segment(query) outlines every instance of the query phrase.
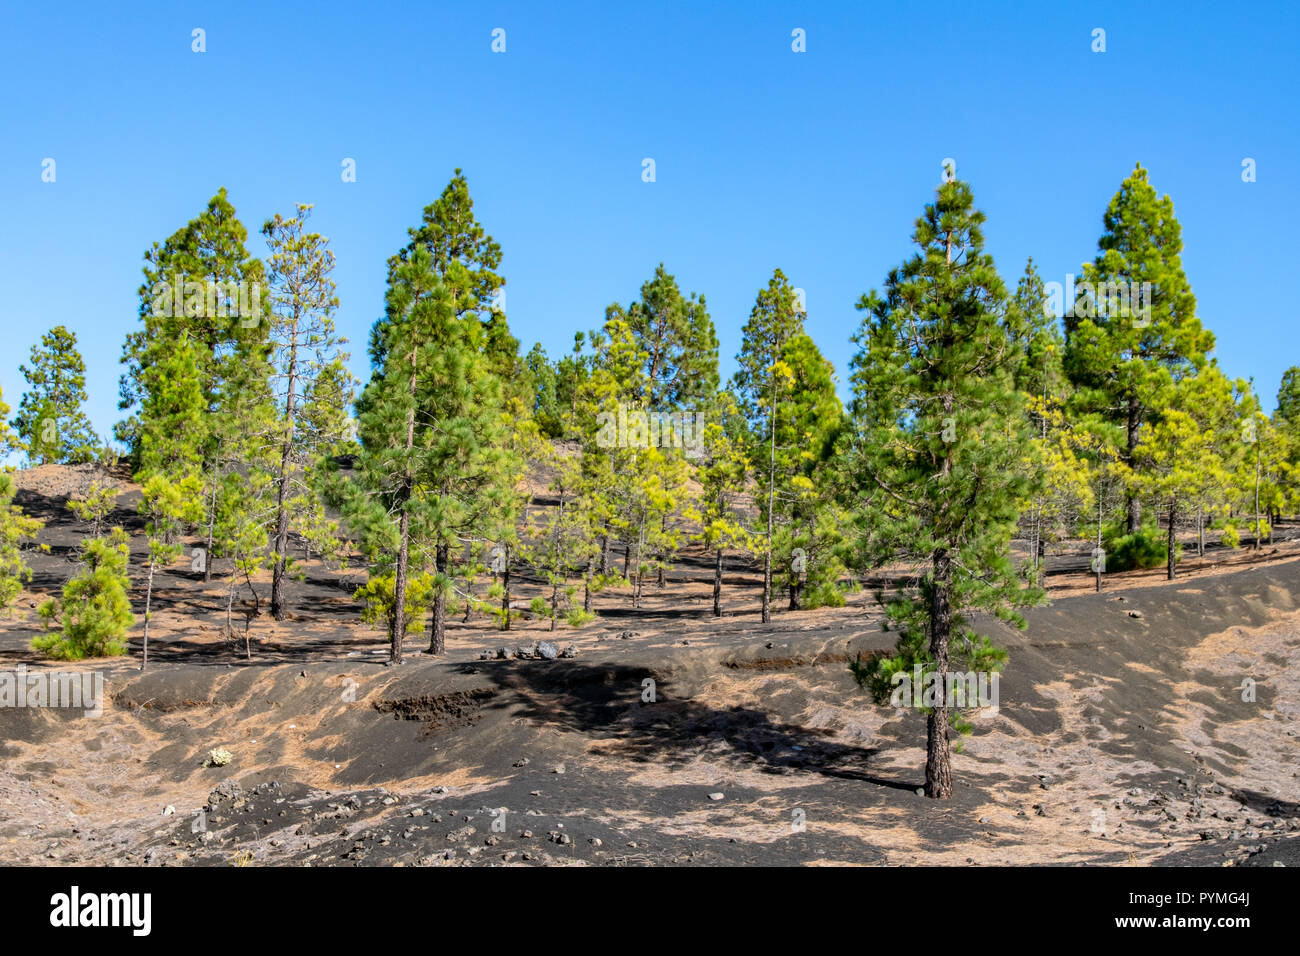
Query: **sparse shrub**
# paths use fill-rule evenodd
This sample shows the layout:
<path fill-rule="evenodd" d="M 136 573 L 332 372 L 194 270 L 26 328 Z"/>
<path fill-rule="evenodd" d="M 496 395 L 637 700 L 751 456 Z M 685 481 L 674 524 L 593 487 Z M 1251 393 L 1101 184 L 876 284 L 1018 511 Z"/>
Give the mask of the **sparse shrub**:
<path fill-rule="evenodd" d="M 127 652 L 125 636 L 135 621 L 128 596 L 128 537 L 122 529 L 115 527 L 108 537 L 90 540 L 86 546 L 84 569 L 64 585 L 61 601 L 48 601 L 39 613 L 49 627 L 57 623 L 61 629 L 41 635 L 32 641 L 32 647 L 52 658 L 63 660 L 80 660 L 87 657 L 119 656 Z"/>
<path fill-rule="evenodd" d="M 391 643 L 396 620 L 395 607 L 395 592 L 396 574 L 391 572 L 386 574 L 372 576 L 366 585 L 354 591 L 353 599 L 364 602 L 362 617 L 366 623 L 386 629 Z M 408 630 L 425 615 L 433 597 L 434 581 L 433 576 L 427 573 L 408 577 L 405 598 L 405 622 Z"/>
<path fill-rule="evenodd" d="M 842 607 L 845 603 L 846 589 L 835 581 L 825 581 L 807 589 L 803 595 L 803 607 L 809 609 L 824 607 Z"/>
<path fill-rule="evenodd" d="M 97 481 L 92 483 L 89 489 L 81 495 L 70 497 L 66 506 L 77 518 L 90 524 L 92 537 L 98 537 L 102 522 L 112 511 L 119 492 L 111 486 L 103 486 Z"/>
<path fill-rule="evenodd" d="M 1108 528 L 1103 537 L 1103 545 L 1106 555 L 1106 572 L 1113 572 L 1155 568 L 1165 565 L 1167 561 L 1167 535 L 1153 525 L 1144 525 L 1135 532 L 1127 534 L 1117 527 Z M 1176 548 L 1176 558 L 1180 549 Z"/>
<path fill-rule="evenodd" d="M 586 611 L 579 607 L 569 609 L 566 615 L 566 620 L 569 625 L 575 628 L 579 628 L 596 619 L 597 615 L 593 612 Z"/>
<path fill-rule="evenodd" d="M 1220 540 L 1223 546 L 1235 549 L 1240 547 L 1240 534 L 1234 523 L 1228 522 L 1223 526 Z"/>
<path fill-rule="evenodd" d="M 227 750 L 223 748 L 215 748 L 209 751 L 205 764 L 206 767 L 218 767 L 226 765 L 233 759 L 233 755 Z"/>
<path fill-rule="evenodd" d="M 537 618 L 541 618 L 547 616 L 548 612 L 548 604 L 544 597 L 539 596 L 533 598 L 530 602 L 529 607 L 530 613 Z"/>

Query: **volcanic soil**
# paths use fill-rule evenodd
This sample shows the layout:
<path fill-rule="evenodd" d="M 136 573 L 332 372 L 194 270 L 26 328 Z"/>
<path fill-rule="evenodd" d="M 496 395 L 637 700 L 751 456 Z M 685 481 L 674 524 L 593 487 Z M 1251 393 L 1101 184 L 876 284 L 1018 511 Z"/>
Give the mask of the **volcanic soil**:
<path fill-rule="evenodd" d="M 351 596 L 365 572 L 306 559 L 285 622 L 269 619 L 266 577 L 236 582 L 233 640 L 225 634 L 228 571 L 219 562 L 209 583 L 184 560 L 156 575 L 148 671 L 139 672 L 139 627 L 132 634 L 131 657 L 78 664 L 104 673 L 106 701 L 100 717 L 51 708 L 0 708 L 0 862 L 12 864 L 175 865 L 913 865 L 942 864 L 1297 865 L 1300 861 L 1300 542 L 1282 540 L 1257 551 L 1211 546 L 1168 583 L 1160 571 L 1108 576 L 1100 594 L 1086 573 L 1086 542 L 1062 546 L 1048 559 L 1049 605 L 1027 610 L 1025 630 L 978 621 L 1009 653 L 996 706 L 972 712 L 973 731 L 953 759 L 956 793 L 946 802 L 923 798 L 924 717 L 874 703 L 853 683 L 847 662 L 893 646 L 869 587 L 838 608 L 777 612 L 768 626 L 758 621 L 756 568 L 729 562 L 722 618 L 711 617 L 711 564 L 690 550 L 635 611 L 623 590 L 596 595 L 597 620 L 579 628 L 526 618 L 499 632 L 483 614 L 450 624 L 445 657 L 429 657 L 415 634 L 401 667 L 388 666 L 385 636 L 362 623 Z M 33 579 L 10 619 L 0 618 L 0 670 L 69 669 L 40 659 L 28 646 L 41 627 L 35 608 L 72 574 L 85 526 L 67 514 L 65 497 L 90 482 L 92 469 L 23 471 L 18 504 L 47 521 Z M 121 474 L 115 522 L 132 532 L 133 599 L 142 612 L 144 544 L 135 488 Z M 573 650 L 553 661 L 526 656 L 540 640 Z M 517 595 L 522 606 L 544 588 L 525 574 Z M 229 764 L 207 766 L 216 748 L 230 751 Z"/>

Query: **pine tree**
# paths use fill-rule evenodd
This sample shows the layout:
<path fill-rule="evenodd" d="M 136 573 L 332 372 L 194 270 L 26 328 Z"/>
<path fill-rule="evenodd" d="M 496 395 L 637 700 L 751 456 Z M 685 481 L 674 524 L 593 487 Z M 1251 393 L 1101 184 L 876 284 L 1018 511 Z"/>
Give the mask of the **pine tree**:
<path fill-rule="evenodd" d="M 395 543 L 397 555 L 380 558 L 381 573 L 391 562 L 395 574 L 394 606 L 404 606 L 412 539 L 417 543 L 416 568 L 424 571 L 431 556 L 436 570 L 429 652 L 441 654 L 445 639 L 445 613 L 452 545 L 497 514 L 514 483 L 502 480 L 511 469 L 501 467 L 505 440 L 500 416 L 501 386 L 483 350 L 481 323 L 456 315 L 454 289 L 434 273 L 432 254 L 421 245 L 393 269 L 385 317 L 372 332 L 373 377 L 358 401 L 362 481 L 372 503 L 396 518 L 395 534 L 381 532 L 370 554 L 382 554 Z M 393 662 L 400 662 L 405 628 L 404 618 L 394 615 Z M 465 269 L 456 262 L 448 268 L 463 284 Z M 378 530 L 373 519 L 365 525 Z"/>
<path fill-rule="evenodd" d="M 1161 198 L 1149 183 L 1147 171 L 1138 165 L 1108 205 L 1097 258 L 1085 267 L 1076 300 L 1067 304 L 1065 367 L 1077 389 L 1080 409 L 1099 412 L 1125 429 L 1121 461 L 1132 469 L 1141 427 L 1167 401 L 1166 394 L 1175 381 L 1203 367 L 1215 340 L 1196 316 L 1196 301 L 1181 265 L 1182 231 L 1169 196 Z M 1140 526 L 1140 499 L 1131 492 L 1126 499 L 1126 524 L 1130 534 Z"/>
<path fill-rule="evenodd" d="M 842 602 L 842 593 L 835 587 L 843 567 L 837 556 L 841 548 L 843 523 L 835 498 L 837 483 L 832 452 L 844 423 L 844 412 L 836 391 L 833 368 L 806 333 L 797 334 L 786 341 L 777 369 L 785 379 L 785 400 L 776 419 L 777 515 L 773 565 L 782 569 L 782 578 L 789 592 L 789 610 Z"/>
<path fill-rule="evenodd" d="M 675 279 L 660 262 L 653 277 L 641 286 L 639 299 L 630 304 L 626 311 L 614 304 L 607 309 L 606 319 L 625 321 L 632 337 L 644 355 L 644 393 L 632 396 L 632 400 L 652 410 L 683 410 L 704 403 L 716 393 L 718 385 L 718 343 L 715 330 L 703 296 L 684 296 Z"/>
<path fill-rule="evenodd" d="M 945 182 L 916 224 L 913 240 L 920 251 L 887 276 L 884 293 L 864 295 L 857 306 L 867 314 L 855 338 L 860 350 L 853 360 L 853 430 L 848 450 L 853 504 L 866 548 L 882 563 L 899 560 L 914 562 L 917 590 L 899 590 L 887 604 L 889 616 L 902 632 L 895 656 L 853 665 L 856 679 L 887 699 L 893 674 L 919 665 L 937 675 L 937 687 L 947 688 L 950 663 L 964 659 L 972 672 L 1000 667 L 1006 654 L 970 628 L 967 612 L 980 608 L 1024 625 L 1013 608 L 1035 597 L 1021 588 L 1007 553 L 1021 503 L 1033 492 L 1019 456 L 1030 430 L 1013 377 L 1022 359 L 1005 319 L 1006 291 L 983 244 L 984 215 L 973 207 L 971 189 L 964 181 Z M 927 710 L 926 794 L 934 799 L 951 796 L 950 699 L 942 693 Z"/>
<path fill-rule="evenodd" d="M 1262 403 L 1250 383 L 1242 387 L 1239 405 L 1239 455 L 1236 460 L 1235 482 L 1240 496 L 1245 499 L 1243 511 L 1253 515 L 1252 525 L 1253 535 L 1252 550 L 1261 550 L 1263 538 L 1271 539 L 1272 531 L 1268 517 L 1294 506 L 1299 497 L 1295 495 L 1297 476 L 1293 452 L 1288 442 L 1286 428 L 1280 429 L 1263 411 Z"/>
<path fill-rule="evenodd" d="M 1284 372 L 1277 397 L 1277 407 L 1276 418 L 1280 421 L 1284 421 L 1292 430 L 1300 428 L 1300 366 L 1291 366 Z"/>
<path fill-rule="evenodd" d="M 8 611 L 14 600 L 31 577 L 31 569 L 24 559 L 22 549 L 24 542 L 33 540 L 44 524 L 42 520 L 25 516 L 17 505 L 12 504 L 17 490 L 12 475 L 0 469 L 0 610 Z"/>
<path fill-rule="evenodd" d="M 209 202 L 205 211 L 160 244 L 156 243 L 145 253 L 144 281 L 139 290 L 139 318 L 142 328 L 128 335 L 121 361 L 127 368 L 121 379 L 119 408 L 133 414 L 115 427 L 115 437 L 129 446 L 134 464 L 139 465 L 139 431 L 149 423 L 141 420 L 139 408 L 152 389 L 172 380 L 147 375 L 149 368 L 164 359 L 185 338 L 193 344 L 197 379 L 209 415 L 203 424 L 212 424 L 237 383 L 266 389 L 267 293 L 262 262 L 250 256 L 245 246 L 248 234 L 223 188 Z M 212 459 L 211 437 L 205 429 L 186 434 L 199 459 Z"/>
<path fill-rule="evenodd" d="M 225 638 L 232 646 L 237 642 L 232 623 L 233 604 L 239 577 L 243 577 L 253 601 L 253 607 L 246 614 L 243 634 L 245 657 L 251 659 L 250 621 L 260 613 L 260 600 L 252 580 L 253 573 L 270 565 L 273 559 L 267 548 L 267 527 L 272 524 L 277 506 L 273 476 L 269 469 L 253 468 L 242 474 L 231 473 L 222 482 L 216 497 L 216 518 L 211 539 L 213 550 L 209 556 L 228 559 L 230 564 L 226 587 Z"/>
<path fill-rule="evenodd" d="M 49 599 L 39 611 L 46 624 L 57 623 L 59 630 L 33 638 L 32 648 L 54 659 L 79 660 L 89 657 L 118 656 L 128 652 L 125 637 L 134 622 L 128 595 L 129 583 L 128 574 L 129 538 L 121 528 L 113 528 L 109 536 L 90 540 L 86 543 L 83 569 L 63 586 L 61 599 Z"/>
<path fill-rule="evenodd" d="M 782 359 L 787 343 L 802 332 L 805 315 L 800 299 L 782 272 L 777 268 L 767 287 L 760 292 L 742 333 L 743 339 L 733 386 L 750 426 L 755 476 L 760 476 L 764 499 L 762 503 L 766 524 L 763 549 L 764 577 L 761 614 L 763 623 L 770 623 L 773 570 L 773 553 L 777 500 L 777 469 L 779 418 L 789 390 L 788 366 L 783 370 Z"/>
<path fill-rule="evenodd" d="M 203 447 L 194 437 L 208 435 L 208 406 L 200 384 L 196 353 L 188 333 L 183 331 L 172 348 L 164 352 L 141 373 L 142 390 L 141 407 L 136 433 L 138 471 L 143 474 L 196 474 L 202 466 Z"/>
<path fill-rule="evenodd" d="M 1094 500 L 1087 463 L 1080 455 L 1087 442 L 1076 433 L 1073 421 L 1065 414 L 1071 393 L 1063 368 L 1064 339 L 1057 319 L 1051 312 L 1043 283 L 1031 257 L 1006 310 L 1009 333 L 1016 342 L 1022 359 L 1015 373 L 1015 384 L 1025 398 L 1026 410 L 1034 432 L 1033 447 L 1028 449 L 1024 467 L 1032 469 L 1039 462 L 1044 470 L 1044 479 L 1037 487 L 1037 493 L 1027 503 L 1030 545 L 1030 574 L 1035 584 L 1041 584 L 1047 539 L 1055 539 L 1058 532 L 1068 535 L 1080 518 L 1087 514 Z"/>
<path fill-rule="evenodd" d="M 145 609 L 140 670 L 145 670 L 148 662 L 148 645 L 153 583 L 157 569 L 168 565 L 183 552 L 184 545 L 180 538 L 185 526 L 201 520 L 203 513 L 200 482 L 196 476 L 188 475 L 173 479 L 162 473 L 156 472 L 144 479 L 138 511 L 146 518 L 145 530 L 149 559 L 147 568 Z"/>
<path fill-rule="evenodd" d="M 119 492 L 113 486 L 94 481 L 84 493 L 69 496 L 67 507 L 80 520 L 89 523 L 91 537 L 98 537 L 103 520 L 113 511 Z"/>
<path fill-rule="evenodd" d="M 1233 385 L 1214 365 L 1209 365 L 1198 374 L 1182 379 L 1168 391 L 1169 405 L 1162 409 L 1158 419 L 1144 426 L 1134 453 L 1135 467 L 1130 477 L 1136 491 L 1151 498 L 1168 512 L 1167 547 L 1167 579 L 1175 580 L 1178 555 L 1176 535 L 1178 520 L 1199 503 L 1204 502 L 1210 490 L 1228 485 L 1228 464 L 1221 454 L 1218 439 L 1233 432 L 1237 419 L 1237 406 L 1234 400 Z"/>
<path fill-rule="evenodd" d="M 543 574 L 545 583 L 550 587 L 549 606 L 550 630 L 555 631 L 557 617 L 560 613 L 561 590 L 568 592 L 568 579 L 579 569 L 587 569 L 596 550 L 588 517 L 584 512 L 581 491 L 581 469 L 579 460 L 556 449 L 548 443 L 543 457 L 537 463 L 552 475 L 548 487 L 555 497 L 555 506 L 531 516 L 523 553 L 532 566 Z"/>
<path fill-rule="evenodd" d="M 458 319 L 477 322 L 481 327 L 472 339 L 484 355 L 491 370 L 503 380 L 514 382 L 518 368 L 518 342 L 510 334 L 498 299 L 506 280 L 497 272 L 503 255 L 500 246 L 475 218 L 467 181 L 458 167 L 452 179 L 436 201 L 425 207 L 420 225 L 409 229 L 410 242 L 388 261 L 390 280 L 401 264 L 410 262 L 417 249 L 425 249 L 430 255 L 429 269 L 445 286 L 453 316 Z"/>
<path fill-rule="evenodd" d="M 128 335 L 121 361 L 127 368 L 121 379 L 119 408 L 133 413 L 114 429 L 118 439 L 129 445 L 132 464 L 139 470 L 183 471 L 188 461 L 200 461 L 206 512 L 203 528 L 205 554 L 213 554 L 219 494 L 229 475 L 267 465 L 267 448 L 260 438 L 267 433 L 274 413 L 271 403 L 268 328 L 269 301 L 263 264 L 246 251 L 247 231 L 221 188 L 204 211 L 160 245 L 155 243 L 145 255 L 144 282 L 139 290 L 139 317 L 142 327 Z M 188 358 L 170 355 L 183 342 L 192 349 L 193 374 L 202 398 L 202 410 L 196 418 Z M 146 436 L 165 436 L 166 449 L 147 462 Z M 211 581 L 214 564 L 204 563 L 204 580 Z M 189 426 L 186 431 L 170 428 L 178 419 Z"/>
<path fill-rule="evenodd" d="M 751 551 L 756 546 L 746 526 L 741 503 L 746 491 L 749 468 L 743 423 L 736 398 L 728 391 L 722 391 L 712 403 L 711 419 L 705 426 L 702 438 L 703 455 L 697 462 L 697 478 L 701 488 L 698 507 L 691 516 L 701 526 L 697 538 L 714 557 L 712 611 L 713 617 L 720 617 L 725 552 L 730 550 Z"/>
<path fill-rule="evenodd" d="M 278 214 L 262 227 L 270 252 L 267 270 L 271 305 L 269 338 L 272 344 L 275 390 L 279 414 L 273 435 L 277 460 L 271 465 L 276 499 L 273 535 L 271 615 L 279 621 L 286 615 L 285 578 L 290 569 L 289 536 L 291 526 L 301 529 L 318 527 L 325 521 L 320 499 L 306 483 L 307 472 L 344 437 L 347 420 L 346 407 L 352 396 L 351 380 L 343 364 L 347 357 L 339 348 L 347 341 L 336 335 L 332 316 L 339 303 L 331 276 L 335 260 L 325 237 L 305 230 L 313 206 L 299 203 L 294 217 L 287 219 Z M 302 421 L 304 404 L 309 398 L 314 406 L 310 420 Z M 323 374 L 329 378 L 318 388 Z M 320 407 L 327 402 L 338 403 L 326 408 Z"/>
<path fill-rule="evenodd" d="M 14 424 L 31 460 L 40 462 L 83 463 L 95 460 L 99 442 L 89 421 L 81 408 L 86 399 L 84 362 L 76 347 L 76 335 L 60 324 L 43 335 L 39 346 L 33 346 L 30 355 L 31 366 L 21 365 L 19 369 L 30 389 L 23 394 Z"/>

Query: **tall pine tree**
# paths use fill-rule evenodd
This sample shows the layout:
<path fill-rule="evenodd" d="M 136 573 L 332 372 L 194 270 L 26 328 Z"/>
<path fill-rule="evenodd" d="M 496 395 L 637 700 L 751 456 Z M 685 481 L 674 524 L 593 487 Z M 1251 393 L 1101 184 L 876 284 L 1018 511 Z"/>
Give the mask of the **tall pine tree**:
<path fill-rule="evenodd" d="M 937 688 L 945 688 L 954 658 L 970 671 L 996 670 L 1005 654 L 970 628 L 967 612 L 980 608 L 1015 621 L 1014 606 L 1027 600 L 1007 554 L 1021 504 L 1032 490 L 1019 456 L 1030 430 L 1014 377 L 1022 356 L 1005 318 L 1006 291 L 983 241 L 984 215 L 974 208 L 970 187 L 960 180 L 941 184 L 936 199 L 917 221 L 913 239 L 919 252 L 888 274 L 883 292 L 864 295 L 857 307 L 867 313 L 855 338 L 860 350 L 852 361 L 854 396 L 849 466 L 859 530 L 879 563 L 902 560 L 913 564 L 915 588 L 901 588 L 887 603 L 889 616 L 901 632 L 896 655 L 854 665 L 856 679 L 887 699 L 893 674 L 918 665 L 937 674 Z M 950 697 L 942 692 L 928 706 L 925 794 L 935 799 L 951 796 Z"/>

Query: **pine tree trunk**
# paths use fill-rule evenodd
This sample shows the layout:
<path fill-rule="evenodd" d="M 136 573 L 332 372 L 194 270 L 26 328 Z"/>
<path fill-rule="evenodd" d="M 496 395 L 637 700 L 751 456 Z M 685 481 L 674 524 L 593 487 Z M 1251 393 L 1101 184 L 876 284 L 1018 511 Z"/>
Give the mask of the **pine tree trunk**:
<path fill-rule="evenodd" d="M 1104 494 L 1104 483 L 1099 483 L 1097 499 L 1098 503 L 1097 542 L 1096 546 L 1099 553 L 1102 547 L 1103 534 L 1102 523 L 1102 514 Z M 1096 570 L 1096 575 L 1095 590 L 1099 593 L 1102 589 L 1102 574 L 1101 565 L 1099 561 Z"/>
<path fill-rule="evenodd" d="M 771 564 L 771 553 L 769 549 L 764 555 L 763 584 L 761 619 L 762 623 L 769 623 L 771 618 L 771 585 L 772 581 Z"/>
<path fill-rule="evenodd" d="M 556 625 L 556 618 L 558 610 L 558 583 L 553 583 L 551 602 L 551 617 L 549 631 L 554 632 Z"/>
<path fill-rule="evenodd" d="M 289 521 L 286 503 L 288 479 L 287 473 L 282 476 L 277 494 L 277 526 L 270 607 L 272 617 L 279 622 L 285 618 L 285 606 L 284 593 Z"/>
<path fill-rule="evenodd" d="M 502 608 L 504 619 L 503 630 L 510 631 L 510 576 L 509 547 L 505 548 L 502 576 L 503 593 L 502 598 Z"/>
<path fill-rule="evenodd" d="M 723 552 L 721 548 L 716 548 L 715 553 L 714 580 L 713 581 L 713 617 L 721 617 L 721 599 L 723 564 Z"/>
<path fill-rule="evenodd" d="M 407 413 L 406 454 L 403 481 L 398 502 L 401 512 L 399 523 L 399 551 L 395 579 L 394 607 L 395 611 L 390 662 L 396 665 L 403 664 L 403 646 L 406 629 L 405 604 L 409 558 L 409 503 L 413 493 L 413 479 L 411 465 L 411 454 L 414 444 L 415 401 L 417 378 L 417 348 L 413 347 L 410 354 L 411 374 L 408 391 L 411 406 Z"/>
<path fill-rule="evenodd" d="M 146 602 L 143 633 L 142 662 L 140 668 L 142 672 L 146 669 L 148 657 L 148 644 L 152 585 L 156 562 L 151 556 L 148 571 L 146 590 Z"/>
<path fill-rule="evenodd" d="M 640 609 L 640 603 L 642 577 L 641 570 L 641 548 L 639 540 L 635 546 L 636 556 L 636 570 L 632 581 L 633 593 L 633 608 Z"/>
<path fill-rule="evenodd" d="M 213 559 L 212 554 L 215 531 L 215 513 L 217 488 L 214 480 L 209 502 L 207 532 L 205 541 L 204 582 L 210 584 L 212 577 L 212 571 Z"/>
<path fill-rule="evenodd" d="M 430 635 L 430 643 L 426 653 L 434 655 L 442 655 L 445 651 L 446 601 L 446 594 L 440 580 L 435 592 Z M 436 547 L 435 567 L 440 578 L 446 574 L 448 563 L 449 545 L 441 540 Z"/>
<path fill-rule="evenodd" d="M 658 567 L 657 578 L 657 587 L 660 589 L 664 588 L 666 581 L 666 562 Z M 661 516 L 661 533 L 666 532 L 666 515 Z"/>
<path fill-rule="evenodd" d="M 768 502 L 766 521 L 767 543 L 764 559 L 764 579 L 762 599 L 761 619 L 762 623 L 769 623 L 771 618 L 772 572 L 772 557 L 774 514 L 775 454 L 776 392 L 776 380 L 773 372 L 773 378 L 770 420 L 769 424 L 770 436 L 770 448 Z"/>
<path fill-rule="evenodd" d="M 287 561 L 289 518 L 287 508 L 287 500 L 290 481 L 290 466 L 295 424 L 295 398 L 297 363 L 297 342 L 296 337 L 297 317 L 295 313 L 287 374 L 287 389 L 285 405 L 285 437 L 282 448 L 277 496 L 277 525 L 275 545 L 271 599 L 271 615 L 277 621 L 283 620 L 285 615 L 284 582 Z"/>
<path fill-rule="evenodd" d="M 607 575 L 609 562 L 609 533 L 604 533 L 600 538 L 601 545 L 600 552 L 600 557 L 599 574 L 602 576 Z"/>
<path fill-rule="evenodd" d="M 233 636 L 233 630 L 231 625 L 233 598 L 235 583 L 235 573 L 233 569 L 228 584 L 228 590 L 225 620 L 225 635 L 227 640 L 231 640 Z"/>
<path fill-rule="evenodd" d="M 1204 525 L 1203 512 L 1198 508 L 1197 519 L 1198 549 L 1198 557 L 1204 557 Z"/>
<path fill-rule="evenodd" d="M 1126 462 L 1132 465 L 1138 440 L 1138 434 L 1140 425 L 1139 408 L 1136 395 L 1130 395 L 1128 403 L 1127 428 L 1127 453 Z M 1132 533 L 1138 530 L 1141 520 L 1141 504 L 1136 494 L 1130 491 L 1127 495 L 1127 532 Z"/>
<path fill-rule="evenodd" d="M 1261 452 L 1257 443 L 1257 456 L 1254 492 L 1255 530 L 1253 550 L 1259 551 L 1261 544 L 1261 532 L 1259 500 L 1261 471 L 1260 464 Z"/>
<path fill-rule="evenodd" d="M 409 516 L 406 509 L 410 493 L 409 488 L 403 491 L 400 504 L 401 514 L 399 521 L 399 548 L 395 576 L 394 599 L 394 617 L 392 625 L 390 663 L 401 664 L 406 625 L 404 609 L 407 584 L 409 557 Z"/>
<path fill-rule="evenodd" d="M 1167 580 L 1174 580 L 1176 575 L 1176 503 L 1171 502 L 1169 514 L 1169 523 L 1167 541 Z"/>
<path fill-rule="evenodd" d="M 929 650 L 937 671 L 938 700 L 927 719 L 927 752 L 925 793 L 927 797 L 938 799 L 949 798 L 953 792 L 950 759 L 949 720 L 946 692 L 952 612 L 950 600 L 951 558 L 947 549 L 940 549 L 932 556 L 933 590 L 929 615 L 931 636 Z"/>

